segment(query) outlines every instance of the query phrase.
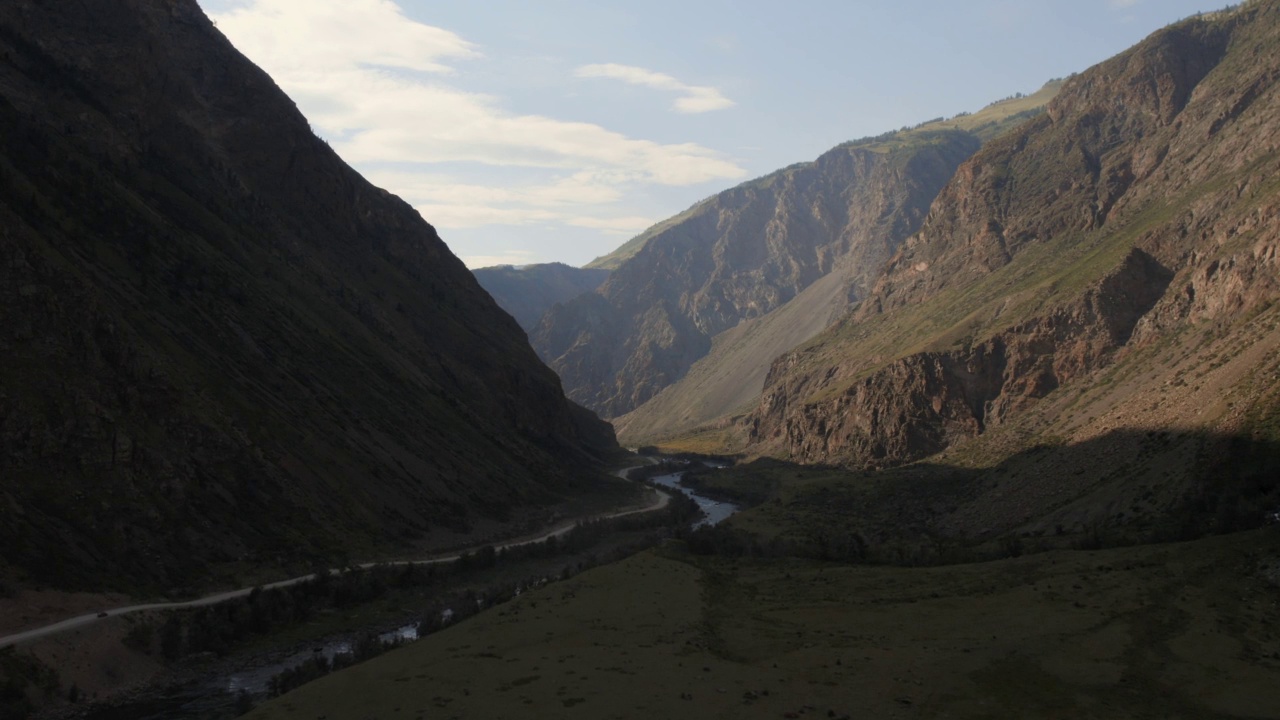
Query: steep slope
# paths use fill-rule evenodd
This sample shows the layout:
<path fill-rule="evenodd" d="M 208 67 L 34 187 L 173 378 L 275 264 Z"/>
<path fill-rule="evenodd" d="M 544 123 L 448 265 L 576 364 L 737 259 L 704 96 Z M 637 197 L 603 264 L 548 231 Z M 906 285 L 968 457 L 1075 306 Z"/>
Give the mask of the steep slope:
<path fill-rule="evenodd" d="M 850 287 L 843 292 L 859 295 L 899 242 L 917 228 L 930 201 L 961 161 L 977 150 L 979 139 L 965 131 L 941 130 L 853 142 L 833 149 L 811 163 L 802 163 L 719 194 L 655 229 L 635 254 L 621 263 L 598 291 L 563 304 L 549 311 L 530 340 L 560 375 L 569 396 L 610 418 L 628 412 L 685 375 L 689 367 L 711 349 L 711 338 L 745 320 L 761 317 L 791 300 L 817 280 L 840 268 Z"/>
<path fill-rule="evenodd" d="M 1030 95 L 1019 94 L 990 104 L 975 113 L 961 113 L 951 118 L 940 118 L 922 123 L 914 127 L 889 132 L 876 139 L 884 149 L 891 147 L 895 141 L 909 141 L 912 137 L 944 130 L 964 130 L 984 141 L 997 137 L 1021 122 L 1039 113 L 1047 102 L 1055 96 L 1062 86 L 1063 79 L 1055 79 L 1048 82 L 1038 91 Z M 584 267 L 613 270 L 640 251 L 650 240 L 694 215 L 700 207 L 715 198 L 707 198 L 684 212 L 655 224 L 613 251 L 592 261 Z M 863 140 L 859 144 L 870 144 Z"/>
<path fill-rule="evenodd" d="M 611 271 L 618 268 L 621 264 L 635 255 L 653 238 L 688 219 L 698 212 L 700 207 L 714 198 L 708 198 L 700 202 L 683 212 L 657 223 L 608 254 L 596 258 L 583 267 L 590 269 L 603 269 Z"/>
<path fill-rule="evenodd" d="M 630 412 L 612 420 L 620 442 L 630 446 L 648 445 L 711 424 L 714 429 L 731 429 L 734 418 L 750 412 L 758 401 L 767 373 L 774 359 L 817 335 L 848 309 L 846 278 L 837 270 L 817 280 L 791 300 L 762 317 L 746 320 L 716 336 L 707 355 L 693 364 L 685 376 Z"/>
<path fill-rule="evenodd" d="M 575 268 L 559 262 L 520 266 L 504 265 L 477 269 L 472 271 L 478 282 L 504 310 L 511 314 L 526 332 L 532 332 L 545 312 L 553 306 L 598 288 L 608 276 L 609 270 L 598 268 Z"/>
<path fill-rule="evenodd" d="M 741 441 L 724 437 L 742 435 L 732 425 L 734 418 L 749 412 L 758 400 L 772 360 L 814 337 L 842 315 L 867 289 L 869 273 L 877 270 L 868 257 L 855 254 L 836 261 L 832 271 L 771 312 L 745 321 L 715 337 L 710 352 L 691 367 L 687 374 L 632 411 L 612 420 L 620 439 L 629 445 L 643 445 L 683 435 L 697 428 L 709 429 L 711 443 L 737 445 Z M 1053 80 L 1036 93 L 996 102 L 977 112 L 929 122 L 879 136 L 865 146 L 884 152 L 910 145 L 915 139 L 942 130 L 965 130 L 985 141 L 999 136 L 1039 113 L 1060 89 L 1063 81 Z M 904 238 L 896 233 L 890 239 L 890 248 Z M 915 230 L 915 223 L 902 229 Z"/>
<path fill-rule="evenodd" d="M 1188 421 L 1172 409 L 1191 396 L 1191 380 L 1216 373 L 1215 396 L 1234 400 L 1197 406 L 1190 425 L 1201 432 L 1268 433 L 1275 422 L 1276 379 L 1266 352 L 1235 363 L 1272 324 L 1270 309 L 1280 294 L 1275 262 L 1280 243 L 1280 157 L 1276 150 L 1280 133 L 1280 61 L 1272 51 L 1280 40 L 1280 10 L 1274 2 L 1253 2 L 1238 9 L 1189 20 L 1156 33 L 1133 49 L 1069 80 L 1043 116 L 992 142 L 965 164 L 934 203 L 922 230 L 904 244 L 853 317 L 773 364 L 762 401 L 747 422 L 751 450 L 813 463 L 885 466 L 921 458 L 1009 423 L 1048 397 L 1069 407 L 1116 373 L 1145 378 L 1121 395 L 1129 404 L 1056 436 L 1048 425 L 1024 426 L 1019 447 L 1095 436 L 1120 427 L 1164 429 Z M 1225 363 L 1234 363 L 1230 377 L 1217 372 Z"/>
<path fill-rule="evenodd" d="M 8 573 L 62 586 L 169 587 L 206 578 L 212 564 L 362 553 L 512 515 L 523 504 L 553 501 L 591 481 L 595 454 L 613 446 L 610 428 L 565 400 L 555 376 L 537 360 L 516 323 L 497 307 L 426 223 L 407 204 L 364 181 L 313 134 L 290 100 L 221 36 L 193 1 L 101 0 L 67 12 L 57 3 L 0 4 L 0 293 L 0 337 L 5 369 L 0 375 L 0 544 Z"/>

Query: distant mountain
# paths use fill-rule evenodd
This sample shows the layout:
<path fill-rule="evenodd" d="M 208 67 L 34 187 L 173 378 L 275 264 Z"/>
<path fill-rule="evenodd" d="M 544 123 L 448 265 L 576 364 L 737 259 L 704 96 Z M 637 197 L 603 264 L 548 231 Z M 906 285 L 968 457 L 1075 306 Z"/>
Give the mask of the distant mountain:
<path fill-rule="evenodd" d="M 557 303 L 564 302 L 599 287 L 609 275 L 609 270 L 600 268 L 577 268 L 560 263 L 547 263 L 521 266 L 503 265 L 472 270 L 474 275 L 480 284 L 504 310 L 511 314 L 526 332 L 532 332 L 545 312 Z"/>
<path fill-rule="evenodd" d="M 598 454 L 615 447 L 609 426 L 565 400 L 556 377 L 538 360 L 516 323 L 497 306 L 412 207 L 363 180 L 314 135 L 291 101 L 216 30 L 193 0 L 105 0 L 67 8 L 57 3 L 0 3 L 0 307 L 0 572 L 63 587 L 170 587 L 203 581 L 219 563 L 264 564 L 284 559 L 356 556 L 403 544 L 446 540 L 472 528 L 520 519 L 522 508 L 579 493 L 596 481 Z"/>
<path fill-rule="evenodd" d="M 960 162 L 978 148 L 978 139 L 962 131 L 939 131 L 901 148 L 890 150 L 853 144 L 833 149 L 814 162 L 801 164 L 734 188 L 705 201 L 649 239 L 637 253 L 619 265 L 600 289 L 551 309 L 531 337 L 534 346 L 559 374 L 570 397 L 610 418 L 629 412 L 684 375 L 693 363 L 708 353 L 715 335 L 774 310 L 844 262 L 865 278 L 891 254 L 895 243 L 916 228 L 932 198 Z"/>

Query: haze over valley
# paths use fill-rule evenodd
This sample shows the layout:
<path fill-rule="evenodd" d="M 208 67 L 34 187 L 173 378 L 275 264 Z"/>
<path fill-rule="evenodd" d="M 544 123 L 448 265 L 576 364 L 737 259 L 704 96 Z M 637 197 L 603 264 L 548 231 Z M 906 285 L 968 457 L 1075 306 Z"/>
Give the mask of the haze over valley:
<path fill-rule="evenodd" d="M 482 21 L 453 6 L 429 11 L 414 4 L 91 0 L 74 10 L 35 1 L 0 5 L 0 363 L 0 718 L 725 717 L 1280 717 L 1280 0 L 1258 0 L 1155 21 L 1151 4 L 1109 3 L 1107 39 L 1147 20 L 1139 42 L 960 110 L 815 144 L 859 87 L 870 118 L 879 85 L 850 68 L 848 84 L 826 83 L 825 29 L 754 6 L 725 21 L 718 42 L 653 45 L 681 76 L 574 54 L 611 45 L 625 61 L 640 30 L 669 9 L 585 8 L 551 28 L 551 10 Z M 776 75 L 793 103 L 814 95 L 805 130 L 763 132 L 769 94 Z M 766 67 L 741 47 L 752 20 L 772 19 L 788 57 Z M 596 82 L 668 94 L 638 112 L 620 95 L 595 108 L 574 94 Z M 965 16 L 974 38 L 1060 9 L 994 12 L 981 3 Z M 944 45 L 933 15 L 912 22 L 868 6 L 857 19 Z M 585 27 L 613 27 L 537 60 L 526 43 Z M 564 262 L 511 245 L 558 234 Z M 690 8 L 673 41 L 704 27 L 706 8 Z M 777 146 L 727 150 L 753 133 Z M 1045 63 L 1068 57 L 1042 37 Z"/>

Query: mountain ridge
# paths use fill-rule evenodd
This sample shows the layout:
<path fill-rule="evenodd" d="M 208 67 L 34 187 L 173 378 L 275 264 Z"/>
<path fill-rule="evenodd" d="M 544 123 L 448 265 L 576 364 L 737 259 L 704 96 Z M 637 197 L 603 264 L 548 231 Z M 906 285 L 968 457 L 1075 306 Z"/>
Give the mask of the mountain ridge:
<path fill-rule="evenodd" d="M 711 349 L 711 338 L 743 321 L 769 313 L 839 266 L 845 268 L 855 293 L 892 249 L 897 238 L 910 233 L 933 194 L 962 158 L 976 150 L 979 140 L 965 131 L 941 130 L 917 135 L 908 146 L 886 149 L 846 144 L 828 151 L 811 163 L 799 164 L 727 190 L 700 204 L 648 240 L 636 254 L 617 267 L 599 290 L 551 309 L 531 337 L 536 349 L 561 376 L 570 397 L 610 417 L 632 410 L 684 375 L 688 368 Z"/>
<path fill-rule="evenodd" d="M 906 241 L 853 317 L 775 362 L 762 403 L 748 419 L 751 451 L 815 462 L 882 465 L 917 460 L 980 433 L 1064 386 L 1095 375 L 1142 347 L 1178 331 L 1185 324 L 1225 323 L 1273 303 L 1278 288 L 1266 269 L 1273 265 L 1275 184 L 1266 182 L 1276 164 L 1274 67 L 1254 55 L 1276 36 L 1276 7 L 1256 2 L 1230 13 L 1188 20 L 1154 34 L 1133 49 L 1071 79 L 1042 116 L 987 146 L 966 163 L 939 196 L 920 232 Z M 996 376 L 977 380 L 978 367 Z M 1108 306 L 1125 314 L 1122 320 L 1108 314 Z M 936 395 L 937 382 L 954 390 Z"/>

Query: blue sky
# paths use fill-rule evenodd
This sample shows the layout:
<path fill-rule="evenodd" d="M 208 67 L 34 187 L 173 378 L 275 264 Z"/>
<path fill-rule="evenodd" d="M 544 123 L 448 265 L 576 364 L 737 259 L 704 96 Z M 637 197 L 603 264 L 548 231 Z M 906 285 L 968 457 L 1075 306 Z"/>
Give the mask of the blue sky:
<path fill-rule="evenodd" d="M 288 92 L 319 134 L 366 177 L 413 204 L 469 266 L 557 261 L 579 265 L 607 252 L 647 227 L 724 188 L 817 155 L 840 142 L 978 108 L 1016 92 L 1032 93 L 1047 80 L 1079 71 L 1128 47 L 1158 28 L 1196 12 L 1221 8 L 1198 0 L 916 0 L 793 0 L 580 1 L 576 0 L 435 2 L 423 0 L 199 0 L 232 42 Z"/>

